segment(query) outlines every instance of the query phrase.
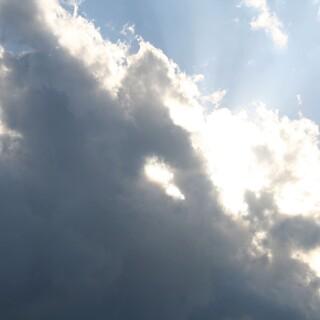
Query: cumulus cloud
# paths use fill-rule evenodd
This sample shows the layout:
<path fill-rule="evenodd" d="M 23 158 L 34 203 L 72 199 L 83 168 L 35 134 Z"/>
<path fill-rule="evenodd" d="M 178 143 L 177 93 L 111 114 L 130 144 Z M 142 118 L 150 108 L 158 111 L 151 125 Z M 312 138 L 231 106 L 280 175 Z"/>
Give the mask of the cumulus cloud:
<path fill-rule="evenodd" d="M 0 157 L 0 229 L 2 262 L 0 268 L 0 312 L 3 319 L 129 319 L 271 319 L 318 319 L 320 314 L 319 295 L 319 279 L 310 262 L 319 244 L 318 218 L 319 204 L 315 191 L 319 185 L 319 135 L 317 125 L 305 118 L 292 120 L 262 106 L 234 113 L 221 105 L 209 113 L 203 109 L 204 97 L 198 88 L 194 77 L 187 75 L 160 50 L 137 36 L 139 51 L 131 54 L 127 43 L 105 41 L 93 24 L 73 10 L 69 12 L 56 0 L 26 0 L 0 0 L 0 24 L 8 36 L 0 54 L 0 102 L 2 127 Z M 23 46 L 23 51 L 9 51 L 8 41 Z M 297 258 L 296 251 L 304 254 L 303 258 Z"/>
<path fill-rule="evenodd" d="M 267 0 L 244 0 L 243 3 L 248 7 L 256 9 L 259 15 L 251 20 L 250 25 L 253 30 L 258 30 L 260 29 L 265 30 L 266 33 L 270 35 L 275 45 L 282 47 L 287 47 L 288 37 L 284 30 L 283 25 L 276 14 L 270 10 Z"/>
<path fill-rule="evenodd" d="M 250 112 L 246 110 L 238 111 L 234 113 L 225 108 L 217 109 L 207 117 L 200 131 L 194 135 L 194 144 L 206 160 L 208 171 L 214 183 L 220 191 L 223 204 L 232 212 L 237 213 L 242 210 L 245 214 L 248 206 L 245 200 L 246 191 L 251 191 L 258 195 L 264 192 L 272 193 L 279 209 L 283 214 L 294 215 L 317 215 L 320 209 L 320 201 L 316 191 L 320 186 L 320 151 L 318 147 L 319 139 L 319 130 L 317 125 L 304 117 L 296 120 L 289 120 L 286 116 L 281 117 L 276 111 L 267 110 L 265 106 L 259 105 Z"/>

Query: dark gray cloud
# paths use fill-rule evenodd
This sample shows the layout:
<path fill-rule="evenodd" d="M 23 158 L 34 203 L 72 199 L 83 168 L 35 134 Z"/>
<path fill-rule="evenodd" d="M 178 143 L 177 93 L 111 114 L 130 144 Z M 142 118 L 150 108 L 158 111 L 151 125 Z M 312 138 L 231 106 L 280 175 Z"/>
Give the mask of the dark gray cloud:
<path fill-rule="evenodd" d="M 288 246 L 292 248 L 301 248 L 305 250 L 310 250 L 315 248 L 319 246 L 320 242 L 320 229 L 319 224 L 314 221 L 313 219 L 300 217 L 294 217 L 290 219 L 284 219 L 280 221 L 273 227 L 272 234 L 274 239 L 282 244 L 286 244 Z"/>
<path fill-rule="evenodd" d="M 174 86 L 168 74 L 168 67 L 155 51 L 151 50 L 129 67 L 116 97 L 104 88 L 81 57 L 75 56 L 59 43 L 58 36 L 52 33 L 43 16 L 43 8 L 56 2 L 0 0 L 0 14 L 2 26 L 11 37 L 5 41 L 18 41 L 31 50 L 21 53 L 5 51 L 0 62 L 10 71 L 1 73 L 0 96 L 3 123 L 11 130 L 19 133 L 20 137 L 7 134 L 1 135 L 0 173 L 0 314 L 2 319 L 176 319 L 236 319 L 319 319 L 318 281 L 305 264 L 291 259 L 289 250 L 282 249 L 280 253 L 275 249 L 272 261 L 250 254 L 252 235 L 248 228 L 224 215 L 214 196 L 215 192 L 207 176 L 202 162 L 192 147 L 187 132 L 173 123 L 161 97 Z M 186 196 L 186 201 L 176 201 L 166 196 L 160 189 L 146 181 L 141 173 L 145 158 L 156 154 L 175 168 L 176 181 Z M 309 246 L 319 238 L 318 229 L 311 225 L 313 241 L 303 236 L 304 224 L 292 229 L 289 221 L 275 227 L 274 236 L 283 242 L 293 235 L 302 246 Z"/>

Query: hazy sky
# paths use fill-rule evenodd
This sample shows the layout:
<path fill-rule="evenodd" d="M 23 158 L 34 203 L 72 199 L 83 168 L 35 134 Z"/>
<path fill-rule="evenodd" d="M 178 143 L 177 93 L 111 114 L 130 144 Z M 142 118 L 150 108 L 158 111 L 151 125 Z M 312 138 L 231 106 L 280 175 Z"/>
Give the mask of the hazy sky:
<path fill-rule="evenodd" d="M 0 318 L 7 320 L 31 319 L 36 320 L 105 320 L 318 320 L 320 316 L 320 139 L 319 128 L 318 53 L 319 1 L 274 1 L 268 0 L 212 1 L 118 1 L 0 0 Z"/>

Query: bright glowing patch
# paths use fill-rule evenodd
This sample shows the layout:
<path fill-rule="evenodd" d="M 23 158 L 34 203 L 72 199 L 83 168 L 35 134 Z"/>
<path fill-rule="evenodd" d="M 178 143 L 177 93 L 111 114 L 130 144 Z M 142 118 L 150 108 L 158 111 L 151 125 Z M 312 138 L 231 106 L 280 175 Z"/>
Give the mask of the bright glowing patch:
<path fill-rule="evenodd" d="M 261 170 L 255 170 L 254 166 L 256 161 L 252 152 L 252 148 L 257 142 L 258 137 L 256 128 L 251 124 L 247 122 L 245 113 L 241 113 L 236 117 L 227 109 L 218 109 L 211 114 L 206 120 L 206 122 L 199 135 L 194 137 L 194 145 L 199 148 L 207 162 L 208 170 L 212 180 L 220 192 L 221 201 L 229 211 L 236 213 L 245 211 L 247 207 L 243 199 L 245 190 L 258 191 L 265 186 L 265 173 Z"/>
<path fill-rule="evenodd" d="M 272 251 L 268 248 L 265 245 L 266 240 L 268 235 L 267 234 L 265 231 L 258 231 L 253 234 L 251 245 L 251 254 L 256 257 L 263 256 L 269 257 L 267 258 L 270 260 L 272 260 L 273 256 L 272 255 Z"/>
<path fill-rule="evenodd" d="M 128 47 L 123 42 L 113 43 L 104 39 L 94 24 L 78 14 L 78 8 L 81 1 L 73 0 L 67 0 L 66 2 L 73 6 L 73 13 L 71 14 L 60 5 L 58 1 L 54 0 L 47 0 L 39 3 L 39 8 L 43 17 L 43 21 L 55 37 L 60 47 L 68 51 L 74 57 L 80 60 L 88 69 L 99 82 L 103 88 L 107 89 L 113 96 L 115 96 L 125 72 L 124 63 L 126 59 Z"/>
<path fill-rule="evenodd" d="M 156 157 L 152 157 L 147 159 L 144 168 L 144 172 L 148 179 L 152 182 L 157 184 L 165 191 L 167 195 L 173 198 L 184 201 L 185 197 L 178 187 L 174 183 L 174 175 L 170 167 Z"/>
<path fill-rule="evenodd" d="M 262 104 L 257 106 L 250 112 L 245 110 L 237 112 L 233 112 L 225 108 L 219 108 L 214 110 L 208 115 L 197 116 L 204 121 L 197 125 L 198 130 L 191 131 L 193 146 L 203 158 L 207 166 L 208 173 L 213 183 L 217 188 L 220 200 L 228 213 L 244 215 L 248 213 L 248 206 L 245 198 L 248 191 L 253 192 L 257 197 L 264 192 L 272 194 L 276 205 L 282 214 L 293 215 L 317 215 L 320 211 L 320 199 L 318 193 L 320 186 L 320 151 L 318 146 L 319 136 L 318 126 L 310 120 L 303 118 L 296 120 L 291 120 L 286 117 L 280 117 L 278 113 L 267 109 Z M 179 123 L 179 119 L 174 119 L 175 123 Z M 181 114 L 170 114 L 177 117 Z M 188 126 L 184 126 L 188 131 Z"/>
<path fill-rule="evenodd" d="M 292 257 L 302 262 L 307 264 L 310 268 L 310 269 L 314 271 L 317 276 L 320 277 L 320 249 L 318 248 L 311 251 L 312 252 L 305 253 L 301 251 L 297 251 L 294 253 Z"/>
<path fill-rule="evenodd" d="M 244 111 L 234 115 L 227 109 L 217 110 L 211 114 L 196 143 L 201 150 L 208 163 L 208 167 L 212 180 L 221 192 L 222 201 L 228 209 L 234 212 L 246 210 L 246 204 L 244 200 L 246 191 L 251 191 L 258 195 L 262 192 L 271 192 L 274 196 L 276 204 L 282 213 L 292 215 L 307 215 L 316 214 L 320 209 L 320 200 L 317 191 L 320 187 L 320 152 L 318 146 L 318 127 L 310 121 L 303 119 L 292 121 L 285 117 L 281 118 L 275 113 L 260 106 L 255 114 L 250 116 Z"/>
<path fill-rule="evenodd" d="M 0 45 L 0 77 L 6 76 L 9 72 L 9 69 L 8 68 L 3 62 L 5 52 L 4 48 Z"/>
<path fill-rule="evenodd" d="M 2 113 L 1 104 L 0 107 L 0 138 L 5 136 L 13 138 L 20 138 L 22 137 L 20 133 L 9 128 L 7 126 L 3 120 L 2 119 Z"/>

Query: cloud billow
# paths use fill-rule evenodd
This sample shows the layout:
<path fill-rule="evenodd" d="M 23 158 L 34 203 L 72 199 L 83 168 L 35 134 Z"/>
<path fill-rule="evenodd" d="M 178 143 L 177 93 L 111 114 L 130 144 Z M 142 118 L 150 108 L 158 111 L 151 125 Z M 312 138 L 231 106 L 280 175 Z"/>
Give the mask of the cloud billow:
<path fill-rule="evenodd" d="M 319 319 L 318 278 L 306 262 L 292 257 L 293 250 L 315 248 L 319 242 L 314 211 L 318 204 L 309 198 L 311 208 L 298 229 L 294 227 L 294 221 L 302 222 L 281 211 L 277 198 L 283 194 L 277 164 L 266 173 L 277 171 L 277 181 L 270 179 L 273 189 L 269 186 L 250 190 L 254 195 L 250 203 L 244 195 L 248 185 L 240 185 L 241 201 L 247 201 L 247 209 L 239 215 L 229 212 L 222 193 L 230 190 L 229 181 L 215 179 L 215 169 L 224 170 L 222 157 L 211 164 L 212 149 L 206 147 L 208 126 L 215 118 L 207 119 L 201 110 L 203 98 L 192 78 L 182 73 L 177 65 L 150 44 L 139 38 L 139 51 L 131 55 L 127 43 L 112 43 L 104 40 L 91 22 L 73 12 L 69 13 L 55 0 L 39 1 L 0 0 L 0 21 L 8 36 L 1 49 L 0 62 L 1 151 L 0 156 L 0 252 L 3 260 L 0 266 L 0 314 L 2 319 L 182 319 Z M 149 158 L 169 172 L 164 186 L 152 176 L 145 176 L 145 166 Z M 317 161 L 317 151 L 313 144 L 316 134 L 311 123 L 301 120 L 297 126 Z M 293 135 L 294 131 L 272 116 L 267 128 L 284 126 L 282 133 Z M 293 171 L 303 157 L 305 149 L 298 149 L 297 158 L 291 158 Z M 238 116 L 229 114 L 225 123 L 229 127 L 242 121 Z M 310 241 L 302 235 L 302 226 L 314 233 Z M 22 52 L 8 49 L 10 43 L 28 48 Z M 294 147 L 299 139 L 285 139 L 280 142 Z M 278 149 L 269 149 L 269 157 L 278 158 Z M 258 143 L 243 145 L 256 153 Z M 256 132 L 262 135 L 269 131 L 257 126 Z M 174 196 L 166 191 L 172 184 L 175 188 Z M 213 138 L 213 151 L 220 142 Z M 259 210 L 264 213 L 255 222 Z M 269 147 L 268 141 L 259 150 Z M 252 126 L 250 121 L 240 125 Z M 253 162 L 254 169 L 261 163 Z"/>

